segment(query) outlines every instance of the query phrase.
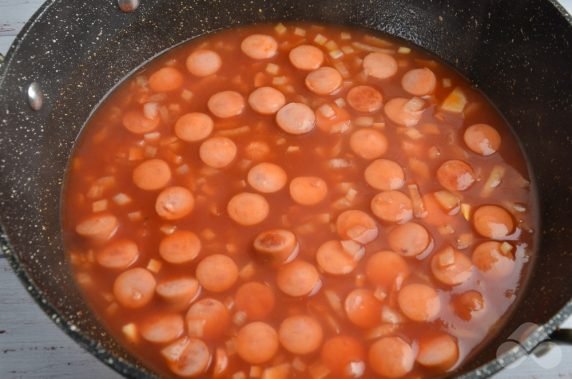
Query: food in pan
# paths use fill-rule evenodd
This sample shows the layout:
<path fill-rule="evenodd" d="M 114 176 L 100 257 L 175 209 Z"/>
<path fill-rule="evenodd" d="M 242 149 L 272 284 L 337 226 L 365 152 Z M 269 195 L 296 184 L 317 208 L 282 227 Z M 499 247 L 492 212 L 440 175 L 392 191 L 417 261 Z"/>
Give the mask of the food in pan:
<path fill-rule="evenodd" d="M 65 243 L 78 282 L 93 309 L 112 334 L 147 365 L 164 376 L 234 378 L 389 378 L 429 376 L 455 369 L 488 336 L 510 308 L 523 281 L 534 244 L 535 205 L 526 161 L 512 132 L 487 99 L 444 63 L 406 43 L 364 30 L 333 26 L 281 23 L 277 25 L 255 25 L 223 31 L 174 48 L 138 70 L 108 96 L 87 123 L 70 162 L 63 206 Z"/>

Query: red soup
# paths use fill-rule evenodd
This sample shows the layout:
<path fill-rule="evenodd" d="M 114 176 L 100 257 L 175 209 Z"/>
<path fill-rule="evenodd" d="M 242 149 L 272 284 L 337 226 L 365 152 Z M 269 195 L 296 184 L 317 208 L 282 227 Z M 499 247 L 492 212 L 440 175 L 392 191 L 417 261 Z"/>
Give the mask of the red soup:
<path fill-rule="evenodd" d="M 64 202 L 64 238 L 76 278 L 92 308 L 112 334 L 149 367 L 166 377 L 265 378 L 391 378 L 439 375 L 461 365 L 499 325 L 521 288 L 534 243 L 535 205 L 525 158 L 505 122 L 481 94 L 454 71 L 405 43 L 363 30 L 304 24 L 254 25 L 225 31 L 178 46 L 142 68 L 111 93 L 87 124 L 70 163 Z"/>

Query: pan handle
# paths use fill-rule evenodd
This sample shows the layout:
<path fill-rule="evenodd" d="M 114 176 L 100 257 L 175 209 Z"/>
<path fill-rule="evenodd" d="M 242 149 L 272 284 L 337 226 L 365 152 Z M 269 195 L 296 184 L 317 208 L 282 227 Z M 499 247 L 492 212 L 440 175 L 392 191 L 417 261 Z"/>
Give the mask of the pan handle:
<path fill-rule="evenodd" d="M 563 344 L 572 345 L 572 329 L 557 329 L 551 334 L 550 335 L 550 340 L 557 343 Z"/>

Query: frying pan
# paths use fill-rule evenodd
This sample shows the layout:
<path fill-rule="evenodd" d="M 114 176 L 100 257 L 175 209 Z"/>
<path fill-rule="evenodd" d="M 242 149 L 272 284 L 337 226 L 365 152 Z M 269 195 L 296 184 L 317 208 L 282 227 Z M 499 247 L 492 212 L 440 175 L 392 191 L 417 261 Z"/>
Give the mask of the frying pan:
<path fill-rule="evenodd" d="M 59 206 L 66 165 L 75 139 L 95 106 L 124 76 L 169 47 L 200 35 L 236 25 L 283 20 L 307 20 L 360 26 L 381 31 L 412 42 L 432 52 L 456 68 L 485 93 L 505 116 L 522 142 L 536 180 L 541 213 L 538 251 L 510 315 L 483 349 L 452 373 L 472 378 L 488 376 L 532 349 L 558 327 L 572 312 L 572 238 L 570 218 L 572 179 L 572 19 L 557 4 L 547 0 L 470 0 L 466 1 L 444 0 L 322 0 L 310 1 L 288 0 L 146 0 L 132 13 L 121 12 L 115 2 L 107 0 L 52 0 L 46 2 L 23 29 L 10 49 L 0 72 L 0 195 L 1 225 L 0 244 L 16 273 L 43 310 L 68 334 L 86 349 L 117 371 L 129 377 L 154 377 L 152 373 L 114 341 L 89 310 L 75 286 L 62 247 Z M 538 325 L 521 339 L 521 347 L 512 349 L 497 358 L 497 347 L 526 321 Z M 27 94 L 36 99 L 29 104 Z"/>

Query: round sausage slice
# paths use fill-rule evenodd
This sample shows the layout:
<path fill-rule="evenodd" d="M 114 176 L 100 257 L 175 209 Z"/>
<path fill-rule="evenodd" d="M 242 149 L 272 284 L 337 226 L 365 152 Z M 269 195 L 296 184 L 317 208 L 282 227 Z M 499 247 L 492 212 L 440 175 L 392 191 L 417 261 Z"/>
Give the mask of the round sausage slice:
<path fill-rule="evenodd" d="M 370 346 L 368 355 L 369 363 L 372 370 L 379 375 L 390 378 L 399 378 L 404 376 L 412 370 L 415 362 L 415 354 L 411 346 L 401 338 L 395 336 L 393 337 L 383 337 Z"/>
<path fill-rule="evenodd" d="M 144 320 L 140 325 L 140 332 L 142 337 L 147 341 L 160 344 L 172 341 L 181 336 L 184 332 L 184 321 L 182 316 L 177 313 L 170 313 L 168 314 L 154 314 L 144 319 Z"/>
<path fill-rule="evenodd" d="M 235 158 L 237 154 L 237 148 L 235 143 L 231 139 L 224 137 L 211 137 L 202 143 L 199 149 L 199 155 L 202 161 L 208 166 L 215 168 L 223 168 L 229 165 Z"/>
<path fill-rule="evenodd" d="M 418 98 L 409 99 L 403 98 L 393 98 L 385 103 L 384 111 L 388 118 L 397 125 L 409 127 L 416 126 L 420 120 L 423 112 L 424 102 Z"/>
<path fill-rule="evenodd" d="M 111 238 L 116 232 L 119 226 L 119 222 L 115 216 L 109 213 L 99 213 L 92 215 L 77 224 L 75 229 L 77 234 L 90 239 L 96 242 L 102 242 Z"/>
<path fill-rule="evenodd" d="M 278 47 L 277 41 L 272 37 L 268 35 L 260 34 L 253 34 L 243 39 L 241 45 L 241 49 L 244 54 L 251 58 L 256 59 L 267 59 L 271 58 L 276 55 Z"/>
<path fill-rule="evenodd" d="M 363 328 L 370 328 L 377 325 L 382 321 L 380 320 L 381 314 L 381 303 L 370 290 L 360 288 L 352 291 L 348 294 L 344 302 L 344 310 L 349 320 L 356 325 Z"/>
<path fill-rule="evenodd" d="M 398 191 L 385 191 L 376 195 L 372 200 L 370 206 L 372 211 L 376 217 L 383 221 L 401 224 L 409 221 L 412 219 L 413 215 L 412 203 L 408 196 Z"/>
<path fill-rule="evenodd" d="M 149 159 L 138 165 L 133 171 L 132 179 L 135 185 L 141 189 L 149 191 L 158 190 L 165 187 L 170 182 L 172 175 L 169 165 L 163 159 Z"/>
<path fill-rule="evenodd" d="M 403 314 L 414 321 L 423 322 L 429 322 L 434 320 L 439 314 L 441 307 L 440 299 L 434 288 L 428 285 L 415 283 L 404 286 L 398 293 L 398 301 L 399 307 Z"/>
<path fill-rule="evenodd" d="M 391 251 L 380 251 L 370 256 L 366 263 L 365 272 L 368 280 L 374 287 L 381 286 L 387 289 L 392 289 L 399 277 L 401 282 L 410 276 L 411 271 L 405 259 L 399 255 Z"/>
<path fill-rule="evenodd" d="M 383 98 L 381 94 L 378 90 L 371 86 L 365 85 L 360 85 L 354 87 L 347 92 L 346 99 L 349 105 L 355 110 L 359 112 L 366 113 L 371 113 L 380 110 L 382 106 L 382 102 Z"/>
<path fill-rule="evenodd" d="M 149 78 L 148 83 L 151 90 L 157 92 L 168 92 L 176 90 L 180 88 L 183 84 L 184 79 L 182 74 L 175 68 L 171 67 L 163 67 L 152 74 Z"/>
<path fill-rule="evenodd" d="M 159 282 L 156 287 L 156 292 L 162 299 L 178 308 L 181 307 L 186 309 L 190 303 L 200 295 L 201 289 L 198 281 L 191 277 L 183 276 L 181 277 L 177 277 L 164 279 Z"/>
<path fill-rule="evenodd" d="M 463 283 L 469 279 L 472 275 L 473 267 L 470 259 L 462 253 L 449 247 L 442 250 L 433 256 L 431 262 L 431 269 L 433 274 L 436 279 L 445 284 L 453 286 Z"/>
<path fill-rule="evenodd" d="M 339 335 L 330 338 L 324 342 L 321 352 L 321 357 L 322 361 L 335 377 L 351 377 L 354 370 L 352 366 L 358 365 L 363 367 L 365 362 L 365 352 L 363 347 L 358 340 L 353 337 L 343 335 Z"/>
<path fill-rule="evenodd" d="M 319 349 L 323 338 L 323 331 L 319 322 L 312 317 L 304 315 L 297 315 L 286 318 L 280 325 L 279 332 L 279 340 L 282 346 L 288 351 L 294 354 L 302 355 L 312 353 Z"/>
<path fill-rule="evenodd" d="M 127 239 L 121 239 L 112 242 L 101 250 L 96 253 L 95 258 L 98 264 L 103 267 L 111 269 L 124 270 L 133 264 L 139 258 L 139 250 L 136 243 Z"/>
<path fill-rule="evenodd" d="M 237 223 L 244 226 L 250 226 L 258 224 L 265 220 L 269 213 L 269 205 L 265 198 L 258 194 L 243 192 L 232 197 L 227 206 L 227 211 L 230 218 Z"/>
<path fill-rule="evenodd" d="M 432 240 L 430 235 L 426 228 L 419 224 L 412 222 L 410 222 L 397 226 L 388 233 L 388 241 L 392 250 L 404 256 L 416 256 L 428 250 L 431 246 Z"/>
<path fill-rule="evenodd" d="M 201 242 L 197 235 L 190 231 L 178 230 L 173 233 L 163 238 L 160 243 L 159 248 L 159 253 L 164 260 L 173 264 L 180 264 L 189 262 L 195 259 L 199 254 L 201 250 Z"/>
<path fill-rule="evenodd" d="M 136 111 L 132 110 L 125 113 L 122 118 L 122 124 L 126 129 L 132 133 L 137 134 L 143 134 L 148 133 L 158 128 L 160 121 L 160 117 L 149 118 L 145 117 L 143 113 Z"/>
<path fill-rule="evenodd" d="M 322 244 L 318 249 L 316 253 L 316 260 L 320 268 L 325 272 L 332 275 L 343 275 L 351 273 L 356 268 L 359 258 L 349 253 L 338 240 L 331 240 Z"/>
<path fill-rule="evenodd" d="M 394 161 L 386 159 L 377 159 L 368 165 L 364 172 L 365 181 L 372 187 L 378 190 L 386 191 L 399 189 L 405 184 L 405 174 L 401 166 Z"/>
<path fill-rule="evenodd" d="M 331 67 L 325 66 L 317 69 L 311 72 L 306 76 L 305 83 L 307 88 L 314 93 L 320 95 L 327 95 L 332 94 L 340 88 L 342 84 L 343 79 L 340 73 L 335 69 Z"/>
<path fill-rule="evenodd" d="M 364 159 L 369 160 L 378 158 L 386 153 L 388 146 L 388 141 L 384 134 L 376 130 L 370 129 L 359 129 L 351 135 L 349 143 L 352 151 L 358 156 Z"/>
<path fill-rule="evenodd" d="M 264 162 L 265 163 L 260 163 L 252 167 L 247 174 L 247 181 L 256 190 L 263 193 L 273 193 L 279 191 L 286 185 L 287 179 L 287 174 L 281 167 L 275 164 Z"/>
<path fill-rule="evenodd" d="M 291 50 L 289 54 L 289 59 L 293 66 L 301 70 L 309 71 L 318 69 L 322 64 L 324 60 L 324 55 L 322 51 L 318 48 L 314 46 L 310 45 L 299 45 Z"/>
<path fill-rule="evenodd" d="M 239 331 L 235 340 L 236 349 L 239 356 L 245 361 L 251 364 L 261 364 L 267 362 L 272 359 L 279 349 L 278 335 L 272 326 L 260 321 L 256 321 L 243 326 Z"/>
<path fill-rule="evenodd" d="M 220 118 L 228 118 L 240 115 L 243 111 L 245 106 L 245 101 L 242 95 L 235 91 L 228 90 L 216 93 L 209 98 L 207 105 L 209 110 L 216 116 Z"/>
<path fill-rule="evenodd" d="M 328 188 L 326 182 L 322 179 L 318 177 L 298 177 L 293 179 L 290 183 L 289 189 L 291 198 L 298 204 L 308 206 L 317 204 L 324 200 L 328 192 Z"/>
<path fill-rule="evenodd" d="M 200 141 L 208 137 L 212 133 L 214 126 L 214 122 L 210 116 L 201 112 L 191 112 L 183 115 L 177 119 L 174 128 L 175 135 L 182 140 L 188 142 L 193 142 Z"/>
<path fill-rule="evenodd" d="M 119 304 L 127 308 L 140 308 L 148 304 L 152 299 L 155 291 L 156 281 L 154 277 L 150 272 L 143 268 L 133 268 L 121 273 L 115 280 L 113 287 L 113 293 Z"/>
<path fill-rule="evenodd" d="M 374 52 L 368 54 L 363 61 L 363 68 L 365 75 L 373 77 L 379 79 L 386 79 L 391 77 L 396 74 L 398 69 L 397 62 L 393 56 L 382 53 Z"/>
<path fill-rule="evenodd" d="M 186 67 L 189 72 L 194 75 L 199 77 L 203 77 L 211 75 L 215 73 L 219 70 L 222 65 L 222 60 L 219 54 L 213 50 L 205 49 L 194 50 L 187 58 L 186 61 Z"/>
<path fill-rule="evenodd" d="M 471 166 L 464 162 L 459 160 L 450 160 L 443 163 L 437 170 L 437 179 L 443 187 L 451 191 L 466 191 L 475 181 L 475 175 Z"/>
<path fill-rule="evenodd" d="M 235 301 L 236 309 L 245 313 L 249 320 L 262 320 L 268 317 L 273 311 L 275 303 L 275 298 L 273 290 L 268 286 L 259 282 L 253 282 L 248 282 L 240 286 L 236 292 L 235 297 Z"/>
<path fill-rule="evenodd" d="M 440 334 L 420 338 L 418 342 L 419 349 L 416 360 L 419 363 L 424 366 L 437 368 L 441 370 L 446 370 L 452 367 L 458 359 L 459 355 L 458 346 L 456 340 L 448 334 L 444 333 L 438 333 Z"/>
<path fill-rule="evenodd" d="M 227 328 L 230 323 L 230 316 L 228 311 L 224 304 L 215 299 L 209 298 L 204 298 L 192 304 L 187 313 L 185 319 L 187 327 L 187 332 L 189 336 L 210 340 L 218 338 L 227 333 Z"/>
<path fill-rule="evenodd" d="M 473 215 L 473 226 L 479 234 L 485 237 L 493 239 L 502 239 L 514 232 L 515 226 L 513 218 L 510 213 L 500 206 L 492 205 L 485 205 L 478 208 Z"/>
<path fill-rule="evenodd" d="M 349 210 L 341 213 L 336 220 L 336 228 L 339 235 L 343 240 L 352 240 L 362 244 L 366 244 L 371 242 L 377 238 L 378 234 L 378 229 L 376 224 L 372 217 L 371 217 L 365 212 L 357 210 Z"/>
<path fill-rule="evenodd" d="M 228 256 L 221 254 L 212 254 L 202 259 L 197 266 L 196 271 L 196 277 L 202 287 L 209 291 L 216 292 L 223 292 L 229 289 L 234 285 L 238 278 L 238 268 L 235 262 Z"/>
<path fill-rule="evenodd" d="M 295 234 L 288 230 L 282 229 L 273 229 L 261 233 L 256 236 L 253 246 L 256 254 L 264 260 L 267 260 L 275 264 L 280 264 L 288 262 L 295 258 L 299 250 L 299 244 Z"/>
<path fill-rule="evenodd" d="M 500 148 L 501 142 L 501 137 L 497 130 L 487 124 L 475 124 L 468 127 L 465 131 L 463 137 L 465 143 L 470 150 L 476 153 L 484 156 L 488 156 L 496 152 Z"/>
<path fill-rule="evenodd" d="M 316 120 L 315 115 L 311 108 L 302 103 L 288 103 L 279 110 L 276 115 L 276 122 L 281 129 L 289 134 L 298 135 L 307 133 L 314 129 Z"/>
<path fill-rule="evenodd" d="M 185 338 L 178 340 L 164 348 L 161 352 L 166 359 L 170 370 L 178 376 L 183 377 L 199 377 L 207 371 L 211 361 L 211 356 L 208 347 L 202 340 L 195 338 Z"/>
<path fill-rule="evenodd" d="M 295 260 L 280 267 L 276 275 L 276 283 L 280 290 L 289 296 L 296 297 L 307 296 L 319 288 L 321 284 L 320 276 L 315 266 L 307 262 L 300 260 Z"/>
<path fill-rule="evenodd" d="M 501 247 L 502 243 L 495 241 L 489 241 L 479 244 L 474 250 L 472 256 L 472 263 L 487 277 L 498 279 L 509 276 L 514 270 L 515 264 L 514 257 L 512 253 L 512 247 L 510 252 L 504 252 Z"/>
<path fill-rule="evenodd" d="M 155 203 L 155 210 L 160 217 L 167 220 L 177 220 L 183 218 L 192 212 L 194 205 L 194 198 L 191 192 L 186 188 L 178 186 L 174 186 L 164 189 L 158 196 Z"/>
<path fill-rule="evenodd" d="M 422 96 L 430 94 L 434 91 L 436 86 L 437 80 L 435 75 L 430 69 L 426 68 L 421 68 L 417 69 L 413 69 L 404 74 L 401 81 L 401 84 L 404 90 L 411 94 L 415 96 Z"/>
<path fill-rule="evenodd" d="M 249 95 L 248 102 L 252 109 L 256 112 L 261 114 L 268 115 L 274 114 L 284 106 L 286 102 L 285 96 L 278 90 L 272 87 L 260 87 L 256 89 Z"/>

